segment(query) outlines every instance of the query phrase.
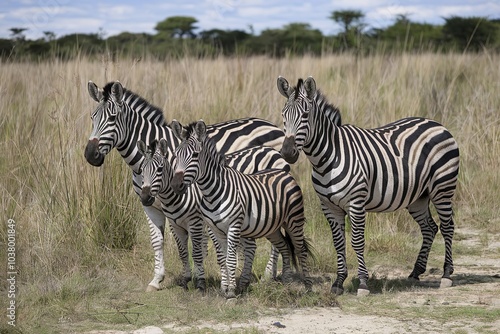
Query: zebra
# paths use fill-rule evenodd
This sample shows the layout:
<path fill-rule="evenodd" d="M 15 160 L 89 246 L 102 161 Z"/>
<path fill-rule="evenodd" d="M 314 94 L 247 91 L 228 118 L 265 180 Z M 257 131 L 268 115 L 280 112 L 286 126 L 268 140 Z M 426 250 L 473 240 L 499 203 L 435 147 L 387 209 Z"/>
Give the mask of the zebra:
<path fill-rule="evenodd" d="M 145 158 L 141 169 L 142 181 L 141 202 L 146 205 L 156 198 L 160 200 L 164 214 L 173 223 L 172 227 L 186 231 L 193 236 L 202 237 L 204 224 L 200 209 L 201 195 L 197 186 L 189 187 L 185 194 L 178 194 L 171 188 L 171 181 L 174 173 L 169 160 L 173 155 L 165 139 L 161 138 L 159 142 L 155 139 L 149 146 L 139 139 L 137 143 L 139 151 Z M 224 156 L 227 161 L 237 162 L 237 169 L 249 173 L 254 173 L 272 166 L 290 172 L 290 167 L 281 156 L 279 152 L 269 147 L 260 146 L 241 150 Z M 203 266 L 203 257 L 206 244 L 205 240 L 195 240 L 192 236 L 192 255 L 196 271 L 197 282 L 196 287 L 202 292 L 205 288 L 205 280 Z M 270 260 L 266 268 L 265 275 L 275 277 L 277 273 L 277 251 L 273 246 Z M 254 239 L 242 238 L 243 249 L 245 253 L 245 259 L 253 257 L 256 246 Z M 252 269 L 250 260 L 245 260 L 242 277 L 249 279 L 244 281 L 240 284 L 248 287 Z M 221 250 L 217 240 L 209 229 L 208 231 L 214 243 L 216 250 Z M 183 287 L 187 288 L 187 283 L 191 273 L 187 272 L 185 276 Z M 177 235 L 183 235 L 187 237 L 187 233 L 177 232 Z M 219 262 L 222 255 L 219 251 L 217 255 Z M 183 240 L 184 244 L 179 246 L 187 245 L 187 240 Z"/>
<path fill-rule="evenodd" d="M 455 140 L 447 129 L 433 120 L 415 117 L 402 119 L 375 129 L 364 129 L 351 125 L 342 125 L 339 110 L 327 101 L 324 95 L 317 89 L 315 80 L 310 76 L 305 80 L 299 79 L 296 87 L 291 87 L 286 79 L 280 76 L 277 80 L 278 90 L 287 100 L 282 110 L 285 136 L 281 152 L 286 161 L 293 164 L 297 161 L 300 151 L 304 152 L 312 165 L 312 184 L 321 202 L 321 206 L 330 226 L 337 255 L 338 275 L 331 288 L 331 293 L 343 294 L 343 283 L 347 276 L 345 249 L 345 215 L 349 217 L 352 228 L 351 244 L 357 256 L 359 284 L 358 295 L 369 294 L 367 283 L 368 275 L 364 260 L 364 233 L 366 212 L 389 212 L 405 207 L 420 227 L 423 238 L 421 249 L 409 278 L 417 280 L 425 272 L 430 249 L 438 228 L 431 215 L 429 207 L 431 201 L 439 214 L 441 232 L 445 242 L 444 272 L 441 281 L 441 287 L 451 286 L 452 282 L 450 277 L 453 272 L 452 241 L 454 230 L 452 199 L 456 188 L 459 166 L 459 149 Z"/>
<path fill-rule="evenodd" d="M 221 289 L 228 299 L 236 297 L 236 280 L 235 276 L 236 258 L 236 249 L 242 237 L 250 239 L 265 237 L 279 250 L 283 259 L 283 282 L 291 280 L 290 261 L 294 263 L 294 252 L 297 251 L 306 289 L 311 291 L 312 283 L 308 269 L 307 261 L 309 245 L 304 236 L 305 217 L 301 189 L 295 180 L 286 170 L 270 169 L 252 174 L 244 174 L 226 165 L 223 156 L 218 151 L 213 138 L 208 137 L 205 123 L 200 120 L 183 128 L 180 123 L 173 121 L 171 125 L 174 132 L 183 142 L 175 149 L 176 157 L 173 164 L 174 174 L 171 185 L 175 192 L 184 193 L 195 181 L 202 195 L 200 208 L 207 223 L 221 246 L 219 263 L 221 267 Z M 241 282 L 249 282 L 242 272 Z M 282 234 L 281 227 L 285 229 L 287 238 Z M 250 260 L 253 261 L 254 248 Z"/>
<path fill-rule="evenodd" d="M 99 104 L 91 114 L 92 130 L 84 154 L 87 162 L 96 167 L 101 166 L 104 162 L 105 156 L 115 147 L 131 170 L 134 190 L 139 197 L 141 193 L 141 182 L 140 169 L 145 158 L 138 150 L 136 145 L 137 141 L 151 142 L 155 139 L 165 138 L 171 147 L 178 145 L 179 141 L 173 134 L 166 122 L 162 110 L 153 105 L 137 94 L 123 87 L 120 82 L 109 82 L 102 89 L 89 80 L 88 89 L 90 97 Z M 214 124 L 208 128 L 210 135 L 218 140 L 219 148 L 222 152 L 232 152 L 245 147 L 263 145 L 277 148 L 281 145 L 284 135 L 282 131 L 270 122 L 257 118 L 250 117 Z M 163 255 L 163 247 L 165 223 L 165 217 L 158 200 L 154 200 L 151 206 L 143 205 L 149 226 L 151 243 L 155 254 L 154 276 L 145 291 L 153 291 L 158 290 L 165 276 L 165 271 Z M 180 254 L 181 259 L 188 258 L 184 254 Z M 186 277 L 190 269 L 184 269 Z M 173 230 L 174 239 L 179 238 Z M 176 240 L 177 245 L 181 241 Z"/>

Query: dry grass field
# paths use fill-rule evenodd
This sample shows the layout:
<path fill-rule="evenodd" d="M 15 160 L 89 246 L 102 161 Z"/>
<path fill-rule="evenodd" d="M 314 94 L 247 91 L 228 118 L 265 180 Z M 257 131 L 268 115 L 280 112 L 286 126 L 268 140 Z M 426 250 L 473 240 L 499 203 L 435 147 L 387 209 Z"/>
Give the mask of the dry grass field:
<path fill-rule="evenodd" d="M 253 324 L 259 317 L 281 314 L 289 309 L 308 310 L 312 307 L 333 308 L 340 312 L 396 319 L 407 329 L 416 327 L 416 332 L 429 331 L 494 333 L 500 325 L 500 249 L 497 241 L 500 236 L 500 171 L 500 57 L 495 54 L 415 54 L 356 57 L 349 55 L 276 59 L 255 57 L 251 58 L 184 59 L 161 62 L 149 59 L 91 60 L 84 57 L 68 62 L 57 61 L 38 63 L 0 63 L 0 248 L 0 332 L 45 333 L 70 333 L 109 329 L 131 331 L 149 325 L 160 326 L 164 332 L 209 333 L 220 331 L 222 327 L 196 326 L 209 320 L 216 324 L 250 323 L 246 328 L 223 327 L 230 332 L 258 333 L 268 330 Z M 376 127 L 406 116 L 421 116 L 435 119 L 447 127 L 459 142 L 461 157 L 460 176 L 455 201 L 455 286 L 445 291 L 437 289 L 444 257 L 444 246 L 439 233 L 432 249 L 428 269 L 421 285 L 411 286 L 405 279 L 411 270 L 421 242 L 419 228 L 405 211 L 367 216 L 366 258 L 374 294 L 357 300 L 351 280 L 356 271 L 356 257 L 348 246 L 349 274 L 346 294 L 337 298 L 329 295 L 330 279 L 335 276 L 336 259 L 330 233 L 311 185 L 309 163 L 303 156 L 292 169 L 304 191 L 308 221 L 307 232 L 318 258 L 311 264 L 315 285 L 312 295 L 274 282 L 253 283 L 251 291 L 229 306 L 216 292 L 219 274 L 212 248 L 206 264 L 210 289 L 202 299 L 194 290 L 186 292 L 175 285 L 174 277 L 182 271 L 172 237 L 166 236 L 165 250 L 167 276 L 163 289 L 155 293 L 144 293 L 153 271 L 153 254 L 149 241 L 149 230 L 139 201 L 132 189 L 129 169 L 115 151 L 109 154 L 102 168 L 91 167 L 84 159 L 83 152 L 91 131 L 90 115 L 96 105 L 86 91 L 89 79 L 101 86 L 115 79 L 164 110 L 167 120 L 193 121 L 202 118 L 208 123 L 249 116 L 262 117 L 282 127 L 281 108 L 285 101 L 277 91 L 275 79 L 281 74 L 291 82 L 312 75 L 320 88 L 341 111 L 343 122 L 365 127 Z M 9 281 L 7 272 L 8 224 L 14 220 L 16 233 L 16 328 L 7 325 Z M 269 248 L 262 243 L 255 260 L 254 271 L 257 276 L 263 273 Z M 471 299 L 461 304 L 448 295 L 461 299 L 467 294 Z"/>

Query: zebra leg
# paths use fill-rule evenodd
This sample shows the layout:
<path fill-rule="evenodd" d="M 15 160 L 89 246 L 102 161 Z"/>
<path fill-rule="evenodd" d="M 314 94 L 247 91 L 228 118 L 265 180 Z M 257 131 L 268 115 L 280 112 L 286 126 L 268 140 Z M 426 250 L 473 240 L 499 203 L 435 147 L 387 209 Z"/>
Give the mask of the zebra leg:
<path fill-rule="evenodd" d="M 450 277 L 454 270 L 453 264 L 452 253 L 452 241 L 454 233 L 454 226 L 452 206 L 451 207 L 451 202 L 442 202 L 438 204 L 434 203 L 435 207 L 440 219 L 440 230 L 445 242 L 445 260 L 443 270 L 443 274 L 440 287 L 443 288 L 452 286 L 452 282 Z"/>
<path fill-rule="evenodd" d="M 239 291 L 242 292 L 246 290 L 249 287 L 252 275 L 252 269 L 256 248 L 256 243 L 255 239 L 251 238 L 241 238 L 240 243 L 241 247 L 243 247 L 244 255 L 244 264 L 239 283 L 238 288 Z"/>
<path fill-rule="evenodd" d="M 290 247 L 282 234 L 281 230 L 278 230 L 273 233 L 265 237 L 273 244 L 273 246 L 278 250 L 282 257 L 283 262 L 282 275 L 282 283 L 289 283 L 292 281 L 291 258 L 291 252 Z"/>
<path fill-rule="evenodd" d="M 204 249 L 204 245 L 206 248 L 206 235 L 204 232 L 205 227 L 203 222 L 201 218 L 200 218 L 190 223 L 189 232 L 191 237 L 192 251 L 192 256 L 194 264 L 195 273 L 196 281 L 196 289 L 201 292 L 205 291 L 206 287 L 205 275 L 204 266 L 204 255 L 206 252 Z"/>
<path fill-rule="evenodd" d="M 165 274 L 163 247 L 165 223 L 165 217 L 162 211 L 152 206 L 144 206 L 144 208 L 149 226 L 151 243 L 155 254 L 154 277 L 146 289 L 147 292 L 160 290 L 160 283 L 164 280 Z"/>
<path fill-rule="evenodd" d="M 277 275 L 278 262 L 279 256 L 279 252 L 277 248 L 272 245 L 271 244 L 271 249 L 270 258 L 266 266 L 264 277 L 267 280 L 272 279 L 276 279 Z"/>
<path fill-rule="evenodd" d="M 226 298 L 229 299 L 236 298 L 236 274 L 237 256 L 238 256 L 237 252 L 240 241 L 241 226 L 241 222 L 237 222 L 230 226 L 228 231 L 227 240 L 227 247 L 226 264 L 228 285 L 227 290 Z"/>
<path fill-rule="evenodd" d="M 178 250 L 179 254 L 183 267 L 183 272 L 181 280 L 179 283 L 180 286 L 186 290 L 188 289 L 188 284 L 191 279 L 191 270 L 189 260 L 188 243 L 189 233 L 185 229 L 174 222 L 171 222 L 170 225 L 171 231 L 173 234 Z"/>
<path fill-rule="evenodd" d="M 368 279 L 368 272 L 365 263 L 364 259 L 365 239 L 364 230 L 365 232 L 365 221 L 366 213 L 364 207 L 356 207 L 352 206 L 349 211 L 349 217 L 351 222 L 352 230 L 351 240 L 351 244 L 356 254 L 358 263 L 358 277 L 360 281 L 357 293 L 358 296 L 363 296 L 369 294 L 367 283 Z"/>
<path fill-rule="evenodd" d="M 307 291 L 312 291 L 312 280 L 309 273 L 308 265 L 307 260 L 309 252 L 309 248 L 304 236 L 304 229 L 305 217 L 298 217 L 295 222 L 293 222 L 287 226 L 286 230 L 291 239 L 295 252 L 298 257 L 302 273 L 304 284 Z"/>
<path fill-rule="evenodd" d="M 216 250 L 217 262 L 220 268 L 221 276 L 221 283 L 220 290 L 223 295 L 226 295 L 228 287 L 227 274 L 226 261 L 227 243 L 227 239 L 225 234 L 220 232 L 216 227 L 209 227 L 208 231 L 209 235 L 213 242 Z M 219 233 L 215 233 L 214 231 L 219 231 Z"/>
<path fill-rule="evenodd" d="M 408 206 L 408 210 L 412 217 L 420 226 L 422 237 L 422 244 L 412 272 L 410 273 L 409 278 L 416 280 L 419 280 L 419 276 L 425 272 L 427 264 L 429 253 L 436 234 L 438 230 L 438 226 L 434 221 L 429 210 L 429 199 L 426 197 L 420 199 Z"/>
<path fill-rule="evenodd" d="M 337 277 L 331 288 L 331 292 L 337 295 L 341 295 L 344 291 L 343 284 L 348 275 L 346 261 L 345 218 L 345 212 L 339 208 L 332 210 L 328 208 L 322 201 L 321 205 L 323 212 L 326 217 L 332 233 L 333 242 L 337 256 Z"/>

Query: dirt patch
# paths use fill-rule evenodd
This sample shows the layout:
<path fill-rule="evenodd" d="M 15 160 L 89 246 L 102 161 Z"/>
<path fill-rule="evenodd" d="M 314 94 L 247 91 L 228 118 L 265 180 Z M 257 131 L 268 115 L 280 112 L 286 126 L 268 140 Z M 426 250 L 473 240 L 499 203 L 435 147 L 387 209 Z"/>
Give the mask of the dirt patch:
<path fill-rule="evenodd" d="M 254 322 L 223 324 L 212 322 L 202 322 L 188 326 L 172 323 L 156 327 L 147 327 L 133 331 L 92 331 L 87 334 L 158 334 L 166 332 L 184 332 L 195 329 L 208 332 L 237 332 L 242 329 L 256 329 L 268 333 L 334 333 L 338 334 L 349 333 L 499 333 L 500 331 L 500 308 L 500 241 L 500 235 L 490 235 L 486 243 L 480 233 L 470 230 L 460 230 L 460 238 L 455 244 L 476 249 L 472 253 L 455 256 L 455 272 L 453 276 L 453 287 L 439 290 L 440 278 L 438 268 L 429 268 L 428 274 L 422 276 L 422 280 L 413 287 L 401 287 L 398 282 L 404 281 L 405 272 L 384 272 L 384 268 L 374 268 L 384 287 L 364 299 L 360 299 L 354 295 L 343 296 L 341 302 L 342 308 L 314 308 L 279 310 L 276 316 L 263 316 Z M 472 313 L 463 315 L 465 309 Z"/>

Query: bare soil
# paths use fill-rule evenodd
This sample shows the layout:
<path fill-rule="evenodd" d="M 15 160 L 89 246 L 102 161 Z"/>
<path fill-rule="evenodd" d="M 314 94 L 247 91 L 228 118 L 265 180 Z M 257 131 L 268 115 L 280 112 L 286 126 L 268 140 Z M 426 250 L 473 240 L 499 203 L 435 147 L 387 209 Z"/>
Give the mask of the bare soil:
<path fill-rule="evenodd" d="M 135 331 L 92 331 L 87 334 L 158 334 L 172 332 L 184 332 L 196 329 L 206 333 L 235 332 L 252 328 L 267 333 L 300 333 L 317 334 L 334 333 L 339 334 L 350 333 L 500 333 L 500 316 L 495 318 L 495 314 L 500 314 L 500 235 L 490 235 L 487 239 L 480 233 L 470 229 L 462 230 L 458 229 L 457 233 L 460 237 L 454 242 L 464 248 L 476 249 L 472 254 L 455 256 L 455 270 L 452 287 L 439 289 L 440 279 L 439 270 L 431 268 L 415 287 L 393 292 L 389 283 L 386 291 L 359 298 L 352 294 L 339 297 L 341 307 L 280 310 L 275 316 L 263 316 L 255 322 L 224 324 L 212 322 L 200 322 L 189 327 L 180 324 L 172 323 L 146 327 Z M 387 280 L 402 280 L 408 273 L 398 272 L 384 272 L 382 268 L 375 268 L 376 272 Z M 474 313 L 489 312 L 493 315 L 493 319 L 485 321 L 483 316 L 474 317 Z"/>

